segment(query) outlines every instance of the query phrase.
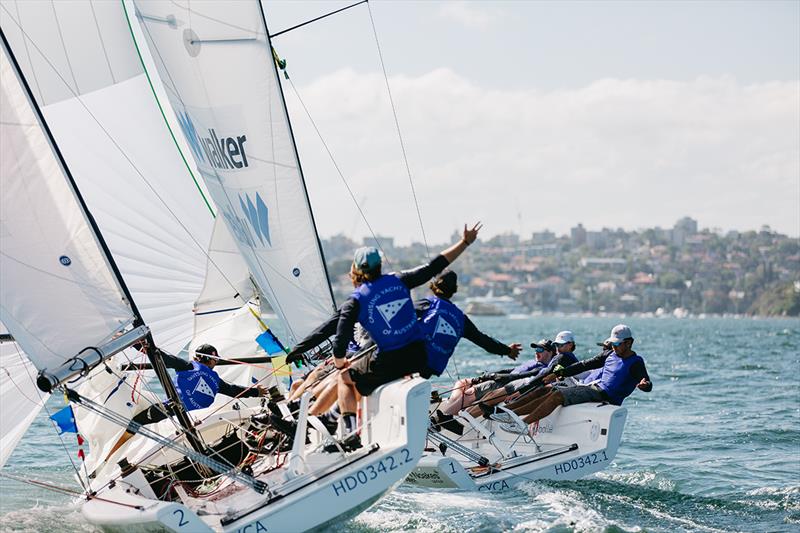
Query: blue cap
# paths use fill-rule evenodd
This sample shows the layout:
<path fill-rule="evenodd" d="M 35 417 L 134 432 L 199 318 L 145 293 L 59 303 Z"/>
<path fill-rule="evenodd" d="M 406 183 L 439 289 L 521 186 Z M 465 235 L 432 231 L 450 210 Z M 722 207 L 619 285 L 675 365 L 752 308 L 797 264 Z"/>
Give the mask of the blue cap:
<path fill-rule="evenodd" d="M 355 251 L 354 255 L 353 264 L 359 271 L 372 271 L 381 265 L 381 258 L 378 250 L 374 247 L 361 247 Z"/>

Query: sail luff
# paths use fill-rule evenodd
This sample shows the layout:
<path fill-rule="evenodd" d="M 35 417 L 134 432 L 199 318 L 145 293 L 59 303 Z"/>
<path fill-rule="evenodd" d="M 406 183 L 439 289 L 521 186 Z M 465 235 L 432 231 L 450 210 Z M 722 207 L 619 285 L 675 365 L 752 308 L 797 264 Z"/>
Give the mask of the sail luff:
<path fill-rule="evenodd" d="M 288 128 L 302 188 L 315 238 L 320 260 L 322 264 L 325 277 L 330 295 L 332 311 L 336 312 L 336 303 L 330 280 L 330 276 L 324 254 L 316 222 L 309 198 L 304 172 L 302 168 L 296 141 L 291 121 L 286 103 L 285 96 L 280 78 L 276 61 L 271 61 L 272 67 L 275 77 L 278 81 L 277 85 L 284 114 Z M 264 27 L 267 43 L 271 52 L 274 51 L 268 25 L 266 19 L 263 4 L 261 0 L 257 0 L 261 17 Z"/>

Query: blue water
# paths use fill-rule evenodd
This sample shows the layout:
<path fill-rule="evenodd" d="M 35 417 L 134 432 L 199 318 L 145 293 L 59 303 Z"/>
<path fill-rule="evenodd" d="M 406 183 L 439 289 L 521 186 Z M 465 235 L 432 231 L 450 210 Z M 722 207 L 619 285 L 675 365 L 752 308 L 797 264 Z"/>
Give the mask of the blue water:
<path fill-rule="evenodd" d="M 430 491 L 404 486 L 352 521 L 335 529 L 352 532 L 412 531 L 445 532 L 545 531 L 550 532 L 593 531 L 800 531 L 800 321 L 793 319 L 631 319 L 626 319 L 637 339 L 634 348 L 644 357 L 655 388 L 648 394 L 637 390 L 624 404 L 630 410 L 620 451 L 608 470 L 576 482 L 531 482 L 503 495 L 452 491 Z M 0 478 L 0 531 L 93 531 L 67 497 Z M 605 338 L 617 318 L 538 317 L 520 320 L 478 317 L 474 320 L 480 328 L 506 342 L 516 341 L 525 343 L 567 328 L 575 331 L 580 359 L 595 354 L 594 342 Z M 40 416 L 5 468 L 13 473 L 64 484 L 73 484 L 69 460 L 47 421 Z M 463 340 L 455 359 L 460 376 L 500 366 L 502 362 Z M 75 457 L 74 435 L 66 438 L 71 457 Z M 57 409 L 62 400 L 53 398 L 50 405 Z M 447 377 L 437 384 L 449 389 Z"/>

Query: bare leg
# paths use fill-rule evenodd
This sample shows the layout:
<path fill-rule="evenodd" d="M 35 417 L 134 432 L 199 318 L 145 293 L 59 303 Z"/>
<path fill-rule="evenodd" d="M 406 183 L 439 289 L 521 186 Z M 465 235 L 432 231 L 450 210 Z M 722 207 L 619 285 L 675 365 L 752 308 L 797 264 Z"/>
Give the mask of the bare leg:
<path fill-rule="evenodd" d="M 318 398 L 321 394 L 335 383 L 337 379 L 337 374 L 335 373 L 325 377 L 325 378 L 320 381 L 311 389 L 311 393 L 313 397 Z"/>
<path fill-rule="evenodd" d="M 316 416 L 321 415 L 330 409 L 337 399 L 337 381 L 331 381 L 320 393 L 316 394 L 316 400 L 309 410 L 309 414 Z"/>
<path fill-rule="evenodd" d="M 337 382 L 338 387 L 337 387 L 339 406 L 341 414 L 356 413 L 357 409 L 357 392 L 354 385 L 347 374 L 347 378 L 344 377 L 344 373 L 340 373 Z"/>
<path fill-rule="evenodd" d="M 512 410 L 518 414 L 527 414 L 532 407 L 537 403 L 539 399 L 553 389 L 549 387 L 543 387 L 532 391 L 507 404 L 506 407 Z"/>
<path fill-rule="evenodd" d="M 439 410 L 448 415 L 453 415 L 460 411 L 465 406 L 472 402 L 468 401 L 464 398 L 465 391 L 471 388 L 471 380 L 467 379 L 456 381 L 455 387 L 449 399 L 440 405 Z M 474 390 L 472 398 L 474 401 Z"/>
<path fill-rule="evenodd" d="M 536 407 L 523 419 L 525 423 L 530 424 L 538 421 L 552 413 L 558 406 L 563 405 L 564 398 L 561 392 L 555 389 L 551 389 L 548 393 L 543 396 Z"/>
<path fill-rule="evenodd" d="M 480 400 L 480 403 L 489 406 L 493 406 L 498 404 L 505 400 L 507 396 L 505 389 L 501 388 L 490 392 Z M 468 409 L 468 413 L 474 417 L 482 416 L 482 411 L 479 405 L 476 404 Z"/>
<path fill-rule="evenodd" d="M 317 367 L 303 380 L 297 382 L 297 387 L 294 383 L 291 389 L 291 393 L 288 398 L 288 401 L 298 400 L 307 389 L 318 384 L 319 380 L 319 376 L 322 370 L 322 367 Z"/>

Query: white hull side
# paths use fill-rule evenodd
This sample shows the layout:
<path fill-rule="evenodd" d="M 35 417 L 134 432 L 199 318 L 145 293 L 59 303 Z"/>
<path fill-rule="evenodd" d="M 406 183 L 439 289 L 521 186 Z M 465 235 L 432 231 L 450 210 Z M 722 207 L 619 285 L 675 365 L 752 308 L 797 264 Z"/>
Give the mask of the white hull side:
<path fill-rule="evenodd" d="M 363 449 L 346 455 L 310 453 L 305 457 L 309 471 L 289 481 L 283 468 L 258 477 L 269 485 L 272 496 L 260 495 L 249 489 L 242 489 L 227 497 L 216 500 L 200 514 L 196 512 L 208 502 L 197 499 L 186 502 L 165 502 L 125 493 L 124 483 L 118 483 L 114 488 L 101 491 L 98 496 L 111 501 L 142 506 L 141 510 L 95 499 L 84 503 L 82 511 L 91 523 L 110 529 L 134 527 L 145 530 L 153 527 L 182 532 L 217 531 L 244 533 L 308 531 L 357 515 L 399 484 L 416 465 L 422 455 L 428 423 L 427 412 L 430 384 L 421 378 L 393 382 L 379 389 L 364 401 L 363 411 L 370 423 L 362 431 Z"/>
<path fill-rule="evenodd" d="M 498 442 L 516 453 L 515 457 L 504 456 L 486 439 L 467 429 L 462 437 L 443 430 L 444 435 L 459 442 L 488 459 L 495 468 L 479 468 L 476 463 L 449 449 L 443 454 L 439 451 L 427 451 L 405 482 L 424 487 L 500 492 L 507 490 L 523 482 L 546 479 L 563 481 L 578 479 L 606 468 L 615 457 L 620 443 L 628 409 L 611 405 L 581 404 L 559 409 L 540 422 L 539 431 L 534 437 L 539 449 L 529 439 L 505 432 L 497 422 L 484 421 L 485 426 Z"/>

